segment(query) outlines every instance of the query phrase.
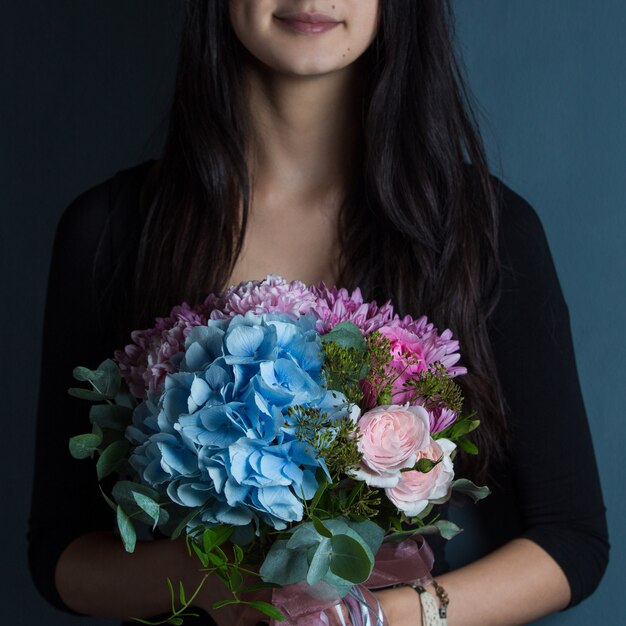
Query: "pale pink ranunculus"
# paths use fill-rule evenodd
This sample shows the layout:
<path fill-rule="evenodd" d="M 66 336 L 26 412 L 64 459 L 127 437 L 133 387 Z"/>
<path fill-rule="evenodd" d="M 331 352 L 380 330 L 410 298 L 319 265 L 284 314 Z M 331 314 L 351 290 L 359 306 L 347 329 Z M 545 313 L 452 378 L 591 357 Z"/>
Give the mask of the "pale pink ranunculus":
<path fill-rule="evenodd" d="M 431 440 L 430 444 L 419 452 L 417 461 L 421 458 L 427 458 L 433 461 L 442 460 L 430 472 L 426 473 L 415 471 L 403 472 L 399 481 L 395 486 L 385 489 L 386 495 L 397 508 L 409 517 L 415 517 L 425 510 L 430 501 L 440 500 L 448 497 L 454 473 L 451 455 L 456 446 L 452 441 L 445 439 Z"/>
<path fill-rule="evenodd" d="M 360 434 L 359 449 L 363 456 L 361 466 L 354 474 L 355 478 L 365 481 L 368 485 L 376 487 L 393 487 L 398 483 L 402 469 L 413 467 L 420 450 L 429 444 L 430 438 L 428 412 L 421 406 L 406 406 L 391 405 L 377 407 L 363 414 L 358 422 Z"/>

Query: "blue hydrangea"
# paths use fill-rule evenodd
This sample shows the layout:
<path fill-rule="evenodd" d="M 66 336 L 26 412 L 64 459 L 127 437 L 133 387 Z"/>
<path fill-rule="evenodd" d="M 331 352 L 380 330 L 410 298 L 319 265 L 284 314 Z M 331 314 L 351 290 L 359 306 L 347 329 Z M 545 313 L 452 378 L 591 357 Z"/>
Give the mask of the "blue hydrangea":
<path fill-rule="evenodd" d="M 260 315 L 250 313 L 228 320 L 210 320 L 207 325 L 193 328 L 187 338 L 179 372 L 168 374 L 162 394 L 153 394 L 136 409 L 132 423 L 125 435 L 136 446 L 129 460 L 142 482 L 158 490 L 181 507 L 202 507 L 200 519 L 206 523 L 224 523 L 242 526 L 263 522 L 277 529 L 284 529 L 289 522 L 301 521 L 303 514 L 303 500 L 312 498 L 317 488 L 316 472 L 323 462 L 301 442 L 296 440 L 288 411 L 293 406 L 317 407 L 335 418 L 347 414 L 349 407 L 344 395 L 326 389 L 323 384 L 321 342 L 312 318 L 306 316 L 295 320 L 285 314 L 275 313 Z"/>

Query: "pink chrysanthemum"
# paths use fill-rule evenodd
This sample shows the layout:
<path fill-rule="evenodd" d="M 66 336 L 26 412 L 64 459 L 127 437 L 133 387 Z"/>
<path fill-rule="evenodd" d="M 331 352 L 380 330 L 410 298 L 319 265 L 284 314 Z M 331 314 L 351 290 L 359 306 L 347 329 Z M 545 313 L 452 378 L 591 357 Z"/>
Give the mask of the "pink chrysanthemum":
<path fill-rule="evenodd" d="M 191 308 L 186 302 L 173 308 L 169 317 L 156 319 L 154 328 L 133 331 L 130 336 L 133 342 L 115 353 L 115 358 L 132 394 L 138 398 L 146 398 L 147 391 L 159 391 L 167 374 L 177 371 L 187 335 L 192 327 L 206 324 L 207 318 L 203 312 Z"/>
<path fill-rule="evenodd" d="M 450 329 L 446 329 L 440 335 L 434 324 L 428 321 L 427 317 L 423 316 L 415 320 L 408 315 L 401 319 L 397 315 L 388 326 L 402 328 L 413 336 L 419 341 L 420 349 L 420 355 L 427 366 L 439 362 L 445 367 L 449 376 L 453 377 L 468 373 L 465 367 L 456 365 L 460 358 L 458 340 L 453 339 L 453 334 Z"/>
<path fill-rule="evenodd" d="M 441 432 L 456 421 L 457 416 L 456 412 L 444 406 L 428 411 L 430 423 L 430 430 L 431 434 L 435 434 Z"/>
<path fill-rule="evenodd" d="M 424 316 L 415 321 L 410 315 L 403 318 L 397 317 L 377 330 L 389 341 L 392 357 L 388 367 L 388 374 L 393 380 L 391 391 L 392 402 L 396 404 L 412 403 L 416 401 L 414 392 L 409 383 L 417 377 L 420 373 L 430 369 L 436 362 L 444 366 L 448 375 L 452 377 L 467 373 L 466 368 L 455 364 L 460 360 L 459 341 L 452 339 L 452 332 L 447 328 L 440 336 L 434 325 Z M 367 406 L 371 406 L 374 402 L 373 390 L 376 386 L 377 381 L 364 381 L 363 386 Z"/>
<path fill-rule="evenodd" d="M 365 336 L 378 329 L 392 320 L 393 314 L 393 308 L 390 301 L 379 308 L 376 302 L 364 302 L 360 289 L 356 288 L 351 295 L 346 289 L 328 288 L 324 283 L 320 283 L 319 287 L 312 286 L 310 290 L 317 300 L 312 312 L 318 319 L 317 330 L 324 335 L 341 322 L 348 321 L 354 323 Z"/>
<path fill-rule="evenodd" d="M 269 275 L 262 281 L 251 281 L 230 287 L 223 297 L 223 313 L 229 316 L 251 312 L 255 314 L 278 312 L 297 318 L 310 312 L 316 303 L 316 299 L 304 283 L 298 281 L 288 282 L 278 275 Z"/>

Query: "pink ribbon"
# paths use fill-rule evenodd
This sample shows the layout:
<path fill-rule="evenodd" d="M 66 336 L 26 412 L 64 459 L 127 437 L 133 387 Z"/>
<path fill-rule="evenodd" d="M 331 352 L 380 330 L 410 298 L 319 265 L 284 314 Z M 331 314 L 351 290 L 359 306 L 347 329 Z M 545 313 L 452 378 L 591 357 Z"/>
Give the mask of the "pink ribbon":
<path fill-rule="evenodd" d="M 423 585 L 432 581 L 431 572 L 434 562 L 432 550 L 421 536 L 414 536 L 397 543 L 393 542 L 384 543 L 376 555 L 374 568 L 369 578 L 363 585 L 369 589 L 378 589 L 398 584 L 418 581 Z M 340 603 L 341 599 L 337 593 L 330 585 L 323 583 L 311 587 L 306 582 L 303 582 L 272 590 L 272 604 L 282 612 L 286 619 L 282 622 L 271 621 L 273 626 L 319 626 L 329 621 L 324 619 L 325 612 Z"/>

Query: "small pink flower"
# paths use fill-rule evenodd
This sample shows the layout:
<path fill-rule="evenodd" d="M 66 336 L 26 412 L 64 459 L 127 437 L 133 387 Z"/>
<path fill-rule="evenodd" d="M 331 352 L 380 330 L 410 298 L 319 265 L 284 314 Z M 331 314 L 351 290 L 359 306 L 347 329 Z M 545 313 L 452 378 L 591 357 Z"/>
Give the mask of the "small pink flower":
<path fill-rule="evenodd" d="M 427 412 L 422 406 L 378 406 L 364 414 L 358 422 L 360 434 L 359 449 L 363 455 L 361 467 L 355 472 L 354 476 L 372 486 L 379 487 L 394 487 L 400 479 L 401 470 L 415 466 L 418 452 L 429 443 L 429 417 Z"/>
<path fill-rule="evenodd" d="M 397 485 L 385 490 L 387 496 L 395 506 L 409 517 L 415 517 L 425 510 L 430 501 L 447 499 L 454 476 L 453 464 L 450 455 L 456 447 L 454 443 L 446 439 L 431 440 L 430 444 L 418 453 L 418 459 L 425 458 L 435 461 L 442 459 L 430 472 L 426 473 L 415 471 L 403 472 Z"/>
<path fill-rule="evenodd" d="M 429 411 L 430 421 L 430 430 L 431 434 L 435 434 L 444 430 L 453 423 L 457 417 L 457 413 L 444 406 L 439 407 Z"/>

